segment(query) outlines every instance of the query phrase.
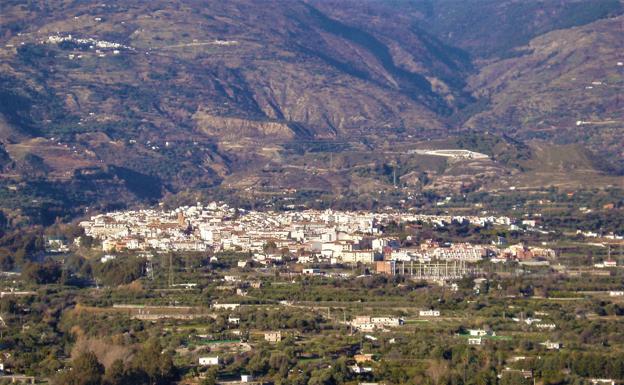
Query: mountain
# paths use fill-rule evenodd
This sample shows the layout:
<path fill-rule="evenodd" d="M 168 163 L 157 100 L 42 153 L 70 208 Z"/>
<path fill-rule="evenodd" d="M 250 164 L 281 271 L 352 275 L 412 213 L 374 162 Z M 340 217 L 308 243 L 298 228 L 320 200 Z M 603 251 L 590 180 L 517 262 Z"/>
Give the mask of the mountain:
<path fill-rule="evenodd" d="M 121 120 L 131 119 L 134 127 L 144 118 L 163 129 L 184 125 L 196 132 L 227 136 L 231 125 L 242 126 L 253 139 L 268 135 L 273 139 L 320 137 L 328 138 L 385 127 L 393 129 L 419 127 L 430 129 L 443 128 L 435 113 L 449 113 L 457 105 L 453 99 L 462 98 L 463 57 L 452 57 L 445 63 L 429 53 L 417 34 L 404 41 L 382 41 L 367 31 L 330 18 L 311 5 L 288 1 L 259 4 L 245 1 L 223 2 L 183 2 L 175 6 L 168 1 L 101 6 L 97 2 L 61 3 L 26 12 L 34 18 L 26 31 L 10 32 L 6 42 L 17 47 L 4 72 L 6 88 L 10 85 L 47 89 L 69 116 L 45 129 L 47 133 L 70 134 L 81 131 L 73 120 L 85 118 L 85 111 L 107 116 L 105 126 L 99 129 L 114 135 Z M 83 43 L 47 44 L 50 35 L 66 36 L 71 35 L 76 39 L 97 39 L 126 46 L 118 56 L 99 57 Z M 412 70 L 394 62 L 392 49 L 427 52 L 424 57 L 406 54 L 405 60 L 412 60 Z M 2 10 L 14 24 L 23 18 L 22 6 Z M 460 82 L 453 87 L 441 83 L 440 77 Z M 82 61 L 67 57 L 82 51 Z M 437 82 L 444 92 L 434 90 L 432 84 Z"/>
<path fill-rule="evenodd" d="M 531 39 L 555 30 L 562 30 L 591 23 L 598 20 L 620 15 L 623 11 L 621 1 L 616 0 L 485 0 L 460 2 L 453 0 L 418 0 L 404 2 L 422 13 L 422 24 L 435 35 L 448 44 L 464 49 L 477 59 L 503 58 L 514 55 L 515 48 L 528 44 Z"/>
<path fill-rule="evenodd" d="M 470 130 L 501 132 L 522 139 L 540 138 L 562 143 L 582 143 L 610 158 L 613 162 L 622 164 L 622 127 L 624 107 L 620 98 L 623 90 L 624 60 L 621 55 L 624 31 L 622 2 L 615 0 L 593 1 L 512 1 L 486 0 L 475 2 L 459 2 L 451 0 L 428 1 L 364 2 L 364 10 L 354 17 L 351 9 L 358 8 L 358 1 L 349 2 L 347 7 L 343 1 L 317 1 L 319 7 L 335 17 L 372 30 L 381 35 L 398 36 L 405 30 L 418 30 L 421 36 L 435 36 L 438 43 L 470 56 L 472 69 L 463 77 L 469 85 L 463 89 L 468 91 L 474 102 L 455 115 L 457 119 L 450 125 Z M 431 52 L 437 52 L 440 60 L 446 56 L 430 46 Z M 393 22 L 390 27 L 385 21 L 391 18 Z"/>
<path fill-rule="evenodd" d="M 623 128 L 624 116 L 624 67 L 622 53 L 624 46 L 624 15 L 569 29 L 554 31 L 533 39 L 527 45 L 518 48 L 516 57 L 497 61 L 483 66 L 478 73 L 469 78 L 469 86 L 474 96 L 490 100 L 487 109 L 474 115 L 466 122 L 466 126 L 476 129 L 502 131 L 520 138 L 540 138 L 562 143 L 582 143 L 612 159 L 622 161 L 624 144 Z"/>
<path fill-rule="evenodd" d="M 495 181 L 532 171 L 539 163 L 525 163 L 542 152 L 531 149 L 581 142 L 616 165 L 622 164 L 621 69 L 621 2 L 610 0 L 577 1 L 487 0 L 472 3 L 447 0 L 381 1 L 321 0 L 299 1 L 132 1 L 103 3 L 89 0 L 40 3 L 8 0 L 0 4 L 0 186 L 0 205 L 18 216 L 24 215 L 50 221 L 56 217 L 153 201 L 188 190 L 274 193 L 286 189 L 336 195 L 391 189 L 397 183 L 421 191 L 495 188 Z M 412 150 L 436 145 L 458 148 L 476 141 L 480 150 L 492 156 L 489 162 L 452 162 L 436 157 L 416 155 Z M 588 170 L 601 177 L 614 172 L 615 168 L 597 160 Z"/>

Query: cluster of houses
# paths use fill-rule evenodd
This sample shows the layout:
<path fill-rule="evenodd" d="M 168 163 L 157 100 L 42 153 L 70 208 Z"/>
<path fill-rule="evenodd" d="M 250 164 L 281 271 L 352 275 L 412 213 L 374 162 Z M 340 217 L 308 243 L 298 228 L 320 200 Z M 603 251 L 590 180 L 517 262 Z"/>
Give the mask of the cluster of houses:
<path fill-rule="evenodd" d="M 526 246 L 522 243 L 518 243 L 520 244 L 512 245 L 504 249 L 500 253 L 499 258 L 506 259 L 526 260 L 538 258 L 551 259 L 555 258 L 556 254 L 554 250 L 549 248 L 531 247 Z"/>
<path fill-rule="evenodd" d="M 335 264 L 373 263 L 380 260 L 403 261 L 455 261 L 476 262 L 486 257 L 516 258 L 520 259 L 538 256 L 550 257 L 555 255 L 552 250 L 512 246 L 500 253 L 498 249 L 490 245 L 473 245 L 465 243 L 440 245 L 432 241 L 425 242 L 418 247 L 402 248 L 398 239 L 384 236 L 382 228 L 390 223 L 430 223 L 436 226 L 444 226 L 454 221 L 481 226 L 490 223 L 508 226 L 512 221 L 507 217 L 459 217 L 415 214 L 402 212 L 386 213 L 357 212 L 325 210 L 313 210 L 282 212 L 262 211 L 248 211 L 232 208 L 225 204 L 213 202 L 205 206 L 200 203 L 167 211 L 150 209 L 134 211 L 123 211 L 96 215 L 80 223 L 87 235 L 100 240 L 104 252 L 123 251 L 189 251 L 193 252 L 220 251 L 236 251 L 252 253 L 254 261 L 265 265 L 281 261 L 283 255 L 298 256 L 300 263 L 321 262 Z"/>
<path fill-rule="evenodd" d="M 69 42 L 81 45 L 89 46 L 90 49 L 96 48 L 109 49 L 117 49 L 134 50 L 134 48 L 118 43 L 107 41 L 90 38 L 75 38 L 70 34 L 65 36 L 57 35 L 53 35 L 49 36 L 47 42 L 51 44 L 59 44 L 65 42 Z"/>
<path fill-rule="evenodd" d="M 60 35 L 50 35 L 48 39 L 41 42 L 42 43 L 54 44 L 71 43 L 79 47 L 88 48 L 90 52 L 94 52 L 97 57 L 102 58 L 106 57 L 108 53 L 112 53 L 114 55 L 118 55 L 122 53 L 122 51 L 135 51 L 135 49 L 133 48 L 119 43 L 91 38 L 76 38 L 71 35 L 62 36 Z M 68 54 L 68 59 L 72 60 L 77 59 L 83 59 L 82 49 L 77 51 L 73 51 Z"/>

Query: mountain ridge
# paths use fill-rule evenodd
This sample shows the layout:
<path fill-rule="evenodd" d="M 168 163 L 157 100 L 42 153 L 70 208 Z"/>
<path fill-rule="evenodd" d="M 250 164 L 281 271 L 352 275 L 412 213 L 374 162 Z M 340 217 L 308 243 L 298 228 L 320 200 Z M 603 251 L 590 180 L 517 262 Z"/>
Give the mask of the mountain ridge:
<path fill-rule="evenodd" d="M 210 189 L 234 185 L 240 191 L 251 188 L 317 189 L 329 193 L 393 188 L 394 179 L 414 190 L 490 189 L 493 179 L 533 172 L 540 162 L 527 167 L 527 160 L 538 153 L 522 149 L 538 138 L 554 148 L 578 141 L 616 167 L 587 163 L 584 156 L 570 157 L 599 180 L 623 165 L 622 116 L 618 114 L 622 74 L 617 67 L 622 4 L 609 0 L 589 2 L 485 1 L 473 4 L 473 10 L 451 2 L 396 2 L 274 1 L 261 4 L 248 0 L 171 2 L 156 0 L 149 3 L 135 2 L 103 4 L 92 1 L 26 5 L 12 0 L 0 5 L 4 18 L 0 25 L 0 134 L 4 188 L 40 189 L 42 180 L 48 180 L 85 205 L 110 205 L 111 194 L 125 197 L 127 204 L 153 200 L 191 188 Z M 409 154 L 433 140 L 458 149 L 474 134 L 491 157 L 490 162 L 450 162 Z M 499 16 L 505 21 L 522 10 L 522 20 L 535 18 L 536 28 L 523 29 L 517 38 L 509 34 L 510 22 L 499 25 L 471 22 L 476 15 L 486 20 Z M 584 87 L 598 81 L 610 85 L 587 100 L 577 88 L 563 92 L 561 79 L 575 76 Z M 585 184 L 586 175 L 572 178 L 571 183 Z M 144 181 L 149 190 L 137 188 L 134 180 Z M 494 50 L 474 48 L 474 40 Z M 79 192 L 85 187 L 100 189 L 96 193 Z M 585 149 L 566 147 L 573 153 L 583 153 Z M 607 58 L 614 68 L 603 70 Z M 578 62 L 574 55 L 588 57 Z"/>

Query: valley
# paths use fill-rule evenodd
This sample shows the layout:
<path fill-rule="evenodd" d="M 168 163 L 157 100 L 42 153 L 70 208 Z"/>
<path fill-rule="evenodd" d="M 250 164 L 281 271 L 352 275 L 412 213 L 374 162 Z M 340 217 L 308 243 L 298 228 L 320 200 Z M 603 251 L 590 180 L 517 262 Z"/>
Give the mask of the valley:
<path fill-rule="evenodd" d="M 523 32 L 519 41 L 501 25 L 500 41 L 492 42 L 493 52 L 476 49 L 469 36 L 484 36 L 478 24 L 466 24 L 470 15 L 459 7 L 450 15 L 444 6 L 423 1 L 403 5 L 403 13 L 381 2 L 368 1 L 362 13 L 329 1 L 275 3 L 266 7 L 239 0 L 227 3 L 193 3 L 105 4 L 63 1 L 45 6 L 7 1 L 2 6 L 4 28 L 0 46 L 1 67 L 0 150 L 4 189 L 30 185 L 42 177 L 68 193 L 80 181 L 120 187 L 128 205 L 155 200 L 192 186 L 197 189 L 300 188 L 333 193 L 405 187 L 418 193 L 428 189 L 444 194 L 464 188 L 488 190 L 514 185 L 519 188 L 553 185 L 576 189 L 596 182 L 621 186 L 622 147 L 621 84 L 624 67 L 618 66 L 622 5 L 613 1 L 577 2 L 548 8 L 562 18 L 536 18 L 539 28 Z M 490 158 L 490 162 L 462 162 L 449 164 L 407 151 L 427 148 L 427 141 L 451 138 L 451 145 L 441 149 L 464 149 L 458 143 L 476 135 L 484 144 L 469 149 L 488 154 L 502 149 L 489 145 L 536 148 L 527 155 L 513 151 Z M 483 12 L 519 12 L 512 1 L 495 10 L 493 2 L 480 2 Z M 79 199 L 92 205 L 107 205 L 105 194 L 86 194 Z M 522 13 L 539 15 L 538 2 L 528 3 Z M 453 28 L 470 28 L 463 38 Z M 143 189 L 128 181 L 141 177 Z M 564 152 L 569 158 L 548 157 Z M 426 173 L 427 183 L 415 180 Z"/>

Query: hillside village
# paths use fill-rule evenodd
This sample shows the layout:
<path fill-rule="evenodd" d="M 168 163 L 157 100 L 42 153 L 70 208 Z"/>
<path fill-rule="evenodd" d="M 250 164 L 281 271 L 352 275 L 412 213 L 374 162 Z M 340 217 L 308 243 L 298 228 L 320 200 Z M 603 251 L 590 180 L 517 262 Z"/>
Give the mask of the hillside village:
<path fill-rule="evenodd" d="M 461 243 L 441 245 L 431 240 L 416 246 L 402 247 L 399 238 L 384 235 L 383 228 L 391 224 L 419 224 L 426 223 L 441 228 L 452 223 L 467 223 L 477 226 L 495 225 L 519 229 L 511 218 L 503 216 L 480 217 L 476 216 L 425 215 L 406 212 L 392 212 L 382 213 L 312 210 L 279 212 L 247 211 L 231 207 L 223 203 L 213 202 L 207 205 L 184 206 L 170 211 L 153 210 L 123 211 L 97 215 L 80 223 L 86 234 L 99 240 L 103 251 L 148 251 L 165 252 L 170 251 L 205 252 L 237 251 L 249 253 L 254 261 L 264 264 L 278 263 L 286 256 L 292 256 L 300 263 L 322 262 L 332 264 L 372 264 L 379 260 L 424 263 L 434 261 L 449 261 L 478 262 L 487 257 L 495 261 L 510 259 L 526 260 L 539 258 L 550 259 L 555 258 L 555 252 L 550 249 L 536 247 L 528 248 L 521 244 L 500 248 L 495 245 L 480 245 Z M 533 228 L 534 222 L 524 220 L 521 226 Z"/>

